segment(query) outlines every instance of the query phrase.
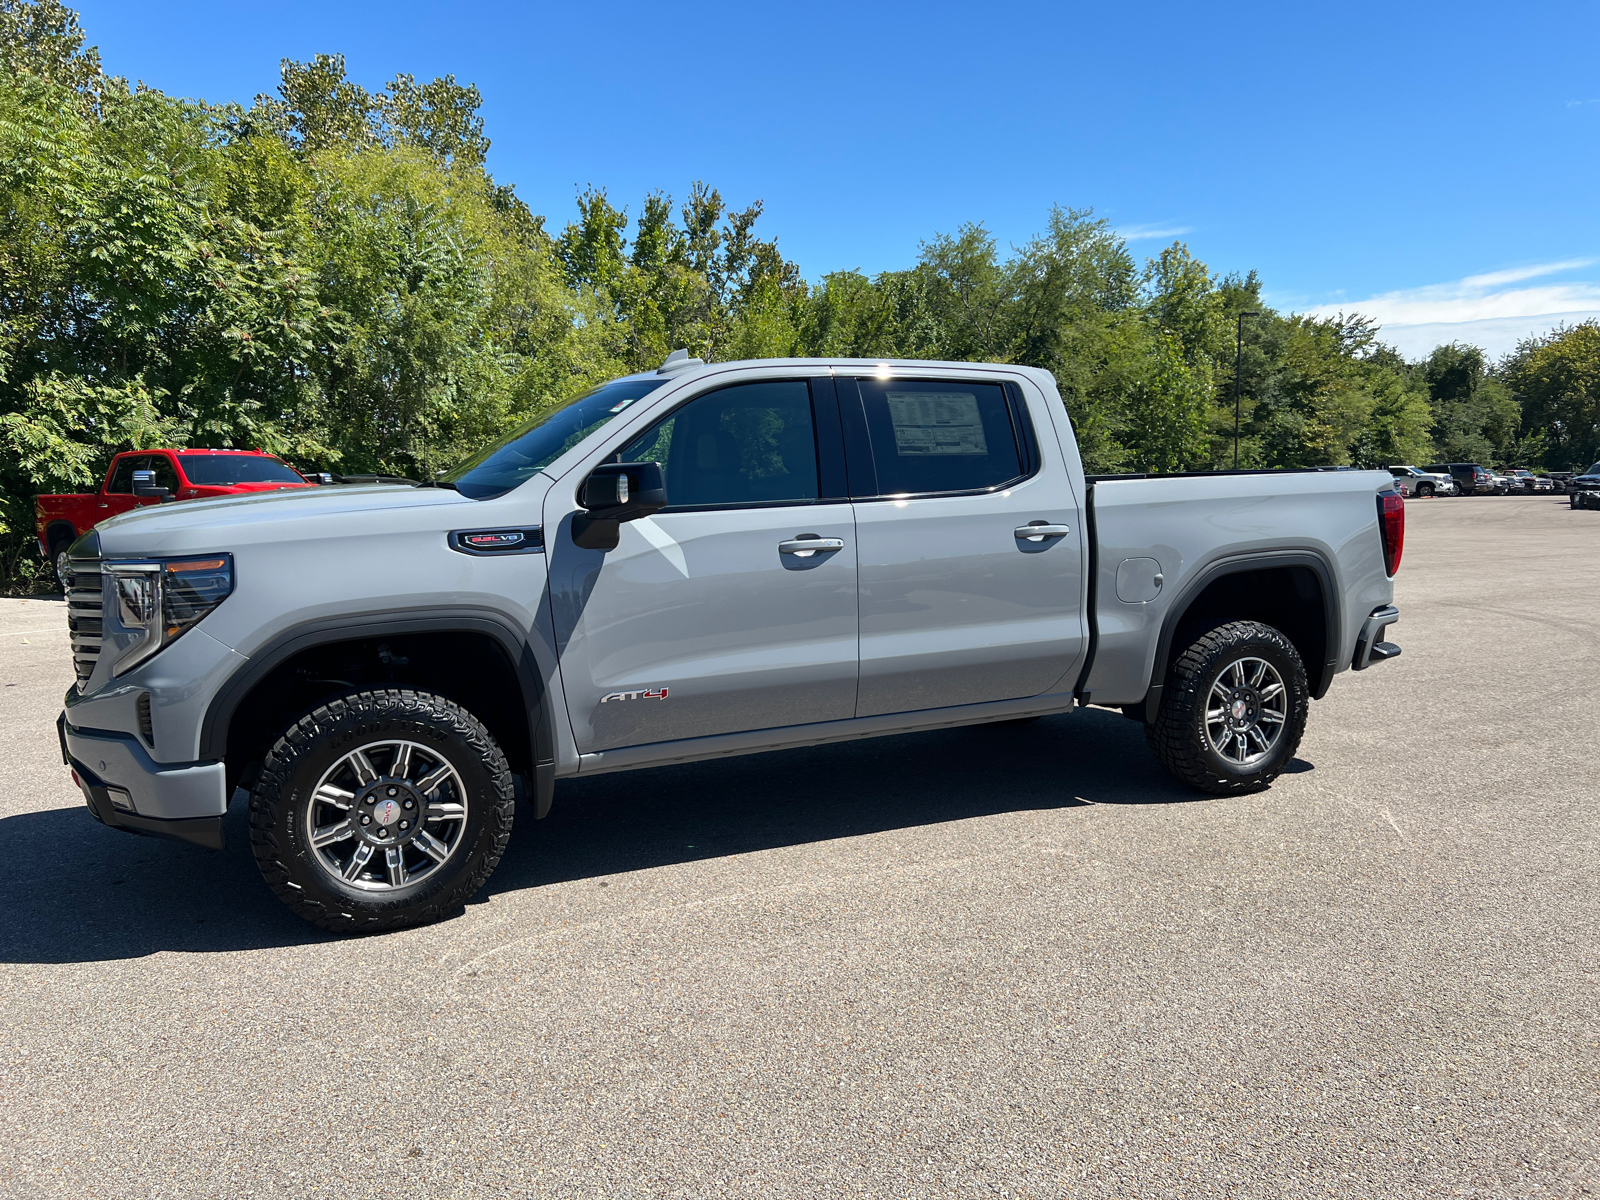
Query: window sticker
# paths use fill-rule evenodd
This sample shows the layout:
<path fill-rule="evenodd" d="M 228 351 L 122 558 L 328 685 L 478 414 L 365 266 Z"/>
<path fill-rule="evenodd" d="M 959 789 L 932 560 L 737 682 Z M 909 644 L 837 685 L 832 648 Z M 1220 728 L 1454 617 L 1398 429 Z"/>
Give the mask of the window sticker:
<path fill-rule="evenodd" d="M 623 399 L 607 411 L 613 415 L 621 412 L 627 407 L 632 404 L 637 397 L 629 397 Z"/>
<path fill-rule="evenodd" d="M 903 457 L 940 456 L 945 455 L 986 456 L 988 452 L 977 396 L 970 393 L 887 392 L 888 409 L 894 430 L 897 455 Z"/>

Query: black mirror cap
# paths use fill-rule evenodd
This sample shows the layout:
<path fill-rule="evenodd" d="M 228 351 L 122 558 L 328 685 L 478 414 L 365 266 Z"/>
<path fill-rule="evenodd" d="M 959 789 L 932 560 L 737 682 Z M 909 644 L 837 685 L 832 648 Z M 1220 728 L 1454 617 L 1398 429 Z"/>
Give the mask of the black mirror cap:
<path fill-rule="evenodd" d="M 588 477 L 580 490 L 579 501 L 591 520 L 630 521 L 653 515 L 666 506 L 667 498 L 662 467 L 658 462 L 602 463 Z"/>
<path fill-rule="evenodd" d="M 151 470 L 137 470 L 132 473 L 132 488 L 134 496 L 142 498 L 156 498 L 162 501 L 171 500 L 171 494 L 168 488 L 155 486 L 155 472 Z"/>

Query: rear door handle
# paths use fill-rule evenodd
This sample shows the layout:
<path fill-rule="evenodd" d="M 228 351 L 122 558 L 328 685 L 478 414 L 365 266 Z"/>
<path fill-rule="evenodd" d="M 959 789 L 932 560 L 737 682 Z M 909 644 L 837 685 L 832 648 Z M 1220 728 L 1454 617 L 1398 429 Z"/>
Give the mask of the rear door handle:
<path fill-rule="evenodd" d="M 1070 534 L 1070 527 L 1063 524 L 1052 524 L 1041 521 L 1037 521 L 1023 526 L 1017 527 L 1014 531 L 1014 535 L 1017 539 L 1035 542 L 1041 542 L 1048 538 L 1064 537 Z"/>
<path fill-rule="evenodd" d="M 808 557 L 820 552 L 840 551 L 844 548 L 844 541 L 840 538 L 826 538 L 815 535 L 800 535 L 795 538 L 780 542 L 778 547 L 781 553 L 792 554 L 802 557 Z"/>

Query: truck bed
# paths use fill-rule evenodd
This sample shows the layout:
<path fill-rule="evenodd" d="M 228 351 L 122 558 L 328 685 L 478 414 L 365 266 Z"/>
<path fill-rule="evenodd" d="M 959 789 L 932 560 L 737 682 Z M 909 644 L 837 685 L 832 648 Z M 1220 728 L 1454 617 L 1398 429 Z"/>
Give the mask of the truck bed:
<path fill-rule="evenodd" d="M 1092 615 L 1090 660 L 1079 683 L 1080 698 L 1092 704 L 1142 706 L 1153 686 L 1159 690 L 1177 612 L 1194 621 L 1205 615 L 1190 602 L 1203 594 L 1217 566 L 1248 558 L 1259 565 L 1261 575 L 1230 585 L 1234 597 L 1253 586 L 1294 587 L 1307 623 L 1302 651 L 1315 696 L 1323 695 L 1334 674 L 1349 667 L 1364 621 L 1373 609 L 1387 603 L 1392 589 L 1383 565 L 1376 495 L 1394 488 L 1387 471 L 1276 470 L 1088 477 L 1089 609 Z M 1318 649 L 1316 662 L 1305 653 L 1308 646 Z"/>

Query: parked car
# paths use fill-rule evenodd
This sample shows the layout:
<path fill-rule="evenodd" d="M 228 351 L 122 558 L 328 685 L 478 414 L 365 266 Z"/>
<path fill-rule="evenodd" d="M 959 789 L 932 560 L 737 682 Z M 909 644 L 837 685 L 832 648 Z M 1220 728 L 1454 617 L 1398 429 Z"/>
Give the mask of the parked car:
<path fill-rule="evenodd" d="M 1600 506 L 1600 462 L 1596 462 L 1581 474 L 1572 476 L 1567 482 L 1566 486 L 1572 508 L 1584 508 Z"/>
<path fill-rule="evenodd" d="M 1539 474 L 1535 476 L 1535 491 L 1546 493 L 1558 493 L 1560 490 L 1556 485 L 1554 480 L 1547 474 Z"/>
<path fill-rule="evenodd" d="M 36 536 L 41 555 L 55 565 L 57 576 L 65 584 L 68 546 L 100 522 L 140 506 L 160 504 L 168 500 L 186 500 L 317 486 L 278 458 L 258 450 L 162 449 L 119 453 L 113 458 L 98 492 L 87 494 L 55 494 L 35 496 Z M 136 489 L 134 475 L 140 471 L 152 472 L 153 480 Z"/>
<path fill-rule="evenodd" d="M 72 546 L 69 607 L 77 679 L 57 724 L 63 751 L 94 815 L 107 825 L 220 847 L 229 797 L 246 789 L 255 859 L 275 894 L 307 920 L 342 932 L 394 928 L 444 918 L 482 887 L 506 847 L 518 793 L 546 815 L 557 779 L 850 739 L 1111 707 L 1142 723 L 1154 756 L 1187 786 L 1227 795 L 1265 788 L 1291 761 L 1310 708 L 1340 673 L 1393 658 L 1393 580 L 1403 551 L 1404 503 L 1387 471 L 1292 471 L 1086 477 L 1054 377 L 1043 369 L 993 364 L 787 360 L 704 364 L 677 351 L 658 371 L 621 378 L 519 427 L 432 485 L 316 488 L 132 511 L 103 524 Z"/>
<path fill-rule="evenodd" d="M 1455 481 L 1447 472 L 1425 472 L 1414 466 L 1402 465 L 1388 468 L 1402 496 L 1426 498 L 1436 495 L 1456 495 L 1458 491 Z"/>
<path fill-rule="evenodd" d="M 1490 472 L 1478 464 L 1467 463 L 1432 464 L 1424 469 L 1429 474 L 1447 474 L 1454 478 L 1460 495 L 1491 494 L 1494 490 L 1493 477 Z"/>
<path fill-rule="evenodd" d="M 1505 474 L 1510 486 L 1510 490 L 1515 493 L 1530 494 L 1551 491 L 1551 485 L 1548 477 L 1540 477 L 1527 469 L 1508 469 Z"/>
<path fill-rule="evenodd" d="M 1565 494 L 1568 490 L 1568 483 L 1573 477 L 1576 472 L 1568 471 L 1551 471 L 1548 475 L 1552 485 L 1553 492 L 1557 494 Z"/>
<path fill-rule="evenodd" d="M 1490 472 L 1491 480 L 1491 491 L 1493 495 L 1502 496 L 1509 494 L 1512 486 L 1510 479 L 1502 472 L 1492 468 Z"/>

